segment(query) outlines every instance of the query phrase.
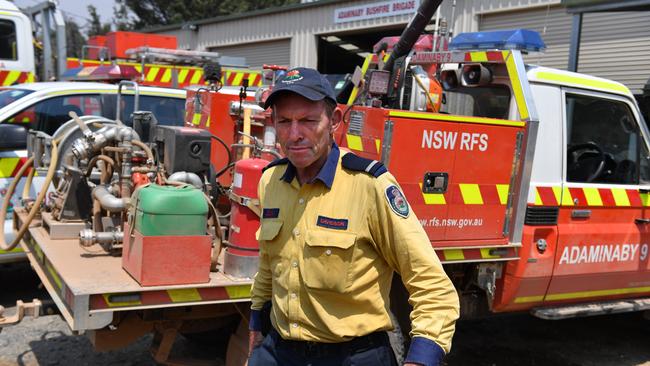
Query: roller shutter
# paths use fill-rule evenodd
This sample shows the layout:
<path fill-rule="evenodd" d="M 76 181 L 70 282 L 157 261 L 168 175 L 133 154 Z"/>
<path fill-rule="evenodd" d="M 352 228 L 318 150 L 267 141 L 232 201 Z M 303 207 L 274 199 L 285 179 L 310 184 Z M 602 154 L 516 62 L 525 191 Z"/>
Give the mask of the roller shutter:
<path fill-rule="evenodd" d="M 584 13 L 583 25 L 578 68 L 579 72 L 618 81 L 628 86 L 634 94 L 639 93 L 650 77 L 650 16 L 650 12 L 610 12 L 606 13 Z M 487 14 L 479 16 L 479 26 L 481 30 L 489 30 L 523 28 L 532 29 L 541 33 L 548 48 L 545 54 L 526 56 L 526 62 L 561 69 L 567 69 L 571 30 L 572 16 L 566 13 L 565 8 L 554 6 L 527 10 Z"/>
<path fill-rule="evenodd" d="M 245 57 L 248 65 L 253 68 L 260 67 L 264 64 L 289 65 L 290 57 L 290 39 L 285 40 L 269 41 L 265 42 L 251 43 L 233 46 L 210 48 L 210 51 L 215 51 L 220 53 L 225 56 Z"/>

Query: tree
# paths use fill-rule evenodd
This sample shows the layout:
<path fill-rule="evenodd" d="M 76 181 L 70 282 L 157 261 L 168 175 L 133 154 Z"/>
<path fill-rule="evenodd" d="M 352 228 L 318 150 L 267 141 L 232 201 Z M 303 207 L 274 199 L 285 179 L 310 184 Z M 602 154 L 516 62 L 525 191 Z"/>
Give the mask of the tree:
<path fill-rule="evenodd" d="M 300 0 L 195 0 L 191 1 L 177 0 L 123 0 L 128 8 L 138 17 L 131 23 L 134 28 L 143 28 L 155 26 L 175 24 L 217 16 L 226 15 L 284 5 L 298 3 Z"/>
<path fill-rule="evenodd" d="M 113 23 L 116 31 L 128 31 L 132 29 L 131 19 L 130 18 L 128 9 L 125 0 L 115 0 L 115 4 L 113 7 Z"/>
<path fill-rule="evenodd" d="M 65 19 L 66 47 L 66 52 L 68 57 L 81 57 L 82 48 L 85 44 L 86 40 L 80 30 L 80 26 L 73 20 L 67 17 Z"/>
<path fill-rule="evenodd" d="M 92 4 L 87 7 L 90 17 L 90 22 L 88 32 L 88 37 L 99 35 L 103 35 L 111 31 L 111 23 L 102 23 L 100 18 L 97 12 L 97 9 Z"/>

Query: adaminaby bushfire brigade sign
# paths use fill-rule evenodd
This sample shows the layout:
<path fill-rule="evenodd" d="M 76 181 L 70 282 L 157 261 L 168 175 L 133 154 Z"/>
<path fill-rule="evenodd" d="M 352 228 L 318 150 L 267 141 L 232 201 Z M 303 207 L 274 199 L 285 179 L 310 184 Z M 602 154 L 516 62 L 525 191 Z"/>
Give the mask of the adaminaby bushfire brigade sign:
<path fill-rule="evenodd" d="M 399 0 L 395 1 L 391 1 L 358 5 L 350 7 L 335 9 L 334 22 L 339 23 L 376 18 L 414 13 L 418 7 L 420 2 L 419 0 Z"/>

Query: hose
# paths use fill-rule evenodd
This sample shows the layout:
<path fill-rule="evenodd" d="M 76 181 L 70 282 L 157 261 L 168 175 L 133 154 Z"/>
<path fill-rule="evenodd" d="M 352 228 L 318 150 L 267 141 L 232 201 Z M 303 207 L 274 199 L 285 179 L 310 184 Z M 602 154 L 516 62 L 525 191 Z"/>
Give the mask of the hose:
<path fill-rule="evenodd" d="M 4 233 L 0 236 L 0 249 L 6 251 L 13 250 L 18 244 L 28 229 L 31 222 L 35 217 L 46 194 L 49 186 L 54 176 L 58 160 L 58 148 L 56 140 L 52 140 L 52 149 L 51 153 L 52 157 L 44 183 L 43 188 L 35 200 L 32 207 L 22 225 L 18 231 L 13 241 L 9 244 L 6 243 Z M 0 223 L 4 224 L 10 200 L 20 179 L 28 167 L 32 165 L 34 158 L 30 157 L 18 172 L 8 189 L 0 211 Z"/>
<path fill-rule="evenodd" d="M 107 167 L 101 170 L 100 179 L 100 183 L 105 183 L 105 180 L 108 180 L 112 174 L 114 170 L 115 163 L 113 159 L 106 155 L 101 154 L 93 157 L 88 165 L 88 169 L 86 173 L 86 177 L 90 176 L 93 169 L 98 160 L 100 160 L 104 162 L 110 166 L 110 174 Z"/>
<path fill-rule="evenodd" d="M 132 144 L 142 149 L 146 154 L 148 159 L 151 163 L 155 162 L 154 156 L 152 150 L 144 143 L 138 140 L 132 140 L 131 142 Z"/>
<path fill-rule="evenodd" d="M 36 169 L 32 169 L 29 174 L 27 178 L 23 189 L 22 196 L 22 201 L 25 202 L 29 200 L 29 192 L 31 188 L 32 181 L 36 171 Z"/>

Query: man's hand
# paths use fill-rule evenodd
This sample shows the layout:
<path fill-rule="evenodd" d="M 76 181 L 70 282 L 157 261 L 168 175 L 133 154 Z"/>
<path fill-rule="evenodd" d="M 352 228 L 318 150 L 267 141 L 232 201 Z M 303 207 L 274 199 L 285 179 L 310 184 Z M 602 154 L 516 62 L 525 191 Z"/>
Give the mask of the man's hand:
<path fill-rule="evenodd" d="M 252 353 L 253 349 L 257 347 L 262 343 L 264 338 L 261 332 L 259 331 L 250 331 L 249 334 L 249 358 Z"/>

